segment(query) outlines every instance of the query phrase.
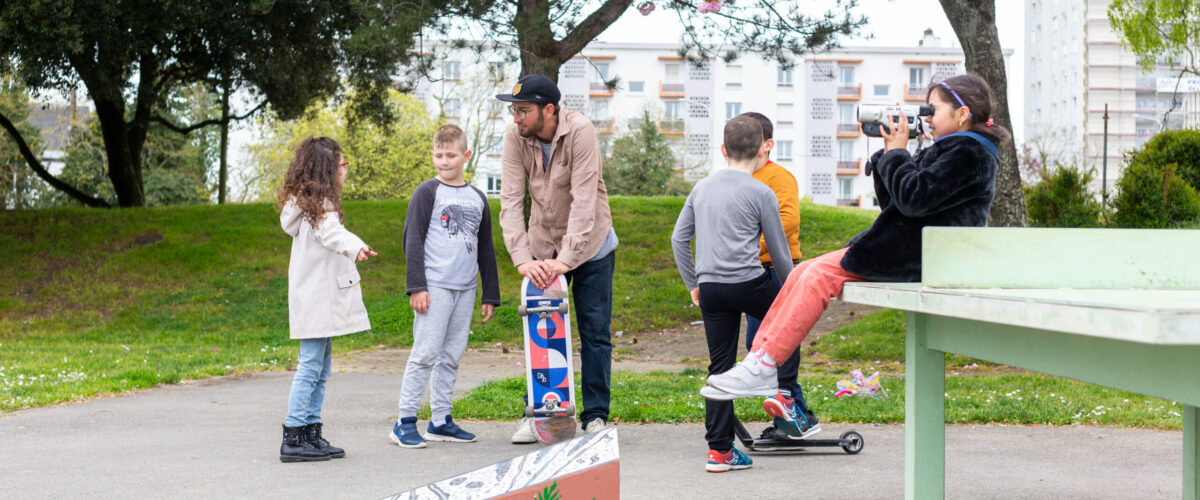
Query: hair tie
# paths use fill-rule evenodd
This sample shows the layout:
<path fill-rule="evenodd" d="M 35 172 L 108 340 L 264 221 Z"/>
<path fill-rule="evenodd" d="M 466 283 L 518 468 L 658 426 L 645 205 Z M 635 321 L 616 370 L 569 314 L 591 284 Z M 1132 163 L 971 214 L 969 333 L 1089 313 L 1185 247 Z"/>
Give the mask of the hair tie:
<path fill-rule="evenodd" d="M 988 127 L 992 127 L 994 124 L 994 120 L 993 118 L 989 118 L 986 122 L 985 126 Z"/>

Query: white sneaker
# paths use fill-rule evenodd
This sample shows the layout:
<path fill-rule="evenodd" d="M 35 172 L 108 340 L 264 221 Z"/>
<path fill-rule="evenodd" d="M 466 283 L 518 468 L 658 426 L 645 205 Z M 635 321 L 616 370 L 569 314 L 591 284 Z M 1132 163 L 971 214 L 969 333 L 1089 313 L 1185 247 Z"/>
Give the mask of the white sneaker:
<path fill-rule="evenodd" d="M 587 434 L 592 434 L 600 432 L 606 429 L 607 425 L 605 421 L 598 417 L 584 424 L 584 432 Z"/>
<path fill-rule="evenodd" d="M 538 442 L 533 432 L 530 419 L 527 417 L 523 417 L 518 422 L 516 430 L 512 436 L 511 441 L 514 444 L 528 444 Z"/>
<path fill-rule="evenodd" d="M 735 399 L 735 396 L 714 387 L 706 385 L 700 389 L 700 395 L 707 400 L 718 401 L 729 401 Z"/>
<path fill-rule="evenodd" d="M 734 399 L 738 398 L 758 396 L 774 396 L 778 391 L 778 383 L 776 379 L 777 368 L 773 359 L 763 351 L 748 354 L 745 359 L 726 372 L 719 374 L 710 375 L 707 379 L 707 384 L 731 395 Z"/>

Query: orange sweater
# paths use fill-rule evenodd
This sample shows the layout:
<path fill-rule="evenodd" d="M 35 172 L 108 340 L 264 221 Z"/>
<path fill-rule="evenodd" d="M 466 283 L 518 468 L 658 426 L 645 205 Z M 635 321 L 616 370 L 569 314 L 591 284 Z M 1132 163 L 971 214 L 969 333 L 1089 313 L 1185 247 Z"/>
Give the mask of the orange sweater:
<path fill-rule="evenodd" d="M 793 260 L 799 260 L 802 255 L 798 238 L 800 221 L 798 187 L 797 181 L 786 168 L 769 161 L 766 165 L 753 173 L 753 177 L 771 188 L 775 195 L 779 204 L 780 217 L 789 246 L 791 256 Z M 765 264 L 771 263 L 771 259 L 767 251 L 765 239 L 760 239 L 760 261 Z"/>

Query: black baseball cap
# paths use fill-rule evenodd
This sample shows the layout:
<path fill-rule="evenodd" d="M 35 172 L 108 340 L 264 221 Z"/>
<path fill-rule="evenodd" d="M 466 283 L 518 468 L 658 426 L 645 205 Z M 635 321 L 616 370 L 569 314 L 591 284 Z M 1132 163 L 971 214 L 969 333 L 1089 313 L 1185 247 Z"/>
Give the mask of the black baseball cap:
<path fill-rule="evenodd" d="M 560 92 L 556 84 L 547 76 L 539 74 L 531 74 L 519 79 L 513 88 L 511 93 L 498 94 L 494 97 L 500 100 L 508 102 L 529 102 L 539 104 L 553 104 L 557 106 L 561 96 Z"/>

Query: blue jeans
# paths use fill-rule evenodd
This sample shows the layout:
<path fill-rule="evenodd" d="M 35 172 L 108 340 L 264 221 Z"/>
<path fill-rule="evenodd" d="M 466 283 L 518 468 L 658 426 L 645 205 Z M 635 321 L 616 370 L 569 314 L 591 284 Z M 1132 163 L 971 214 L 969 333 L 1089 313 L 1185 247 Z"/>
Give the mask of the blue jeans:
<path fill-rule="evenodd" d="M 609 422 L 611 375 L 611 337 L 612 285 L 615 266 L 615 249 L 608 256 L 582 264 L 564 275 L 570 284 L 573 301 L 572 307 L 579 329 L 582 388 L 582 412 L 579 417 L 581 422 L 586 423 L 597 417 Z"/>
<path fill-rule="evenodd" d="M 791 381 L 791 392 L 795 401 L 804 412 L 810 412 L 800 386 L 797 381 L 797 377 L 800 359 L 799 360 L 799 348 L 780 365 L 780 379 L 786 379 Z M 761 319 L 746 314 L 746 337 L 745 344 L 748 352 L 751 348 L 756 334 L 761 324 Z M 767 267 L 767 272 L 773 282 L 778 286 L 783 287 L 773 267 Z"/>
<path fill-rule="evenodd" d="M 297 427 L 320 422 L 326 382 L 331 372 L 331 338 L 316 338 L 314 339 L 301 339 L 297 367 L 289 395 L 288 408 L 285 424 L 290 427 Z"/>

